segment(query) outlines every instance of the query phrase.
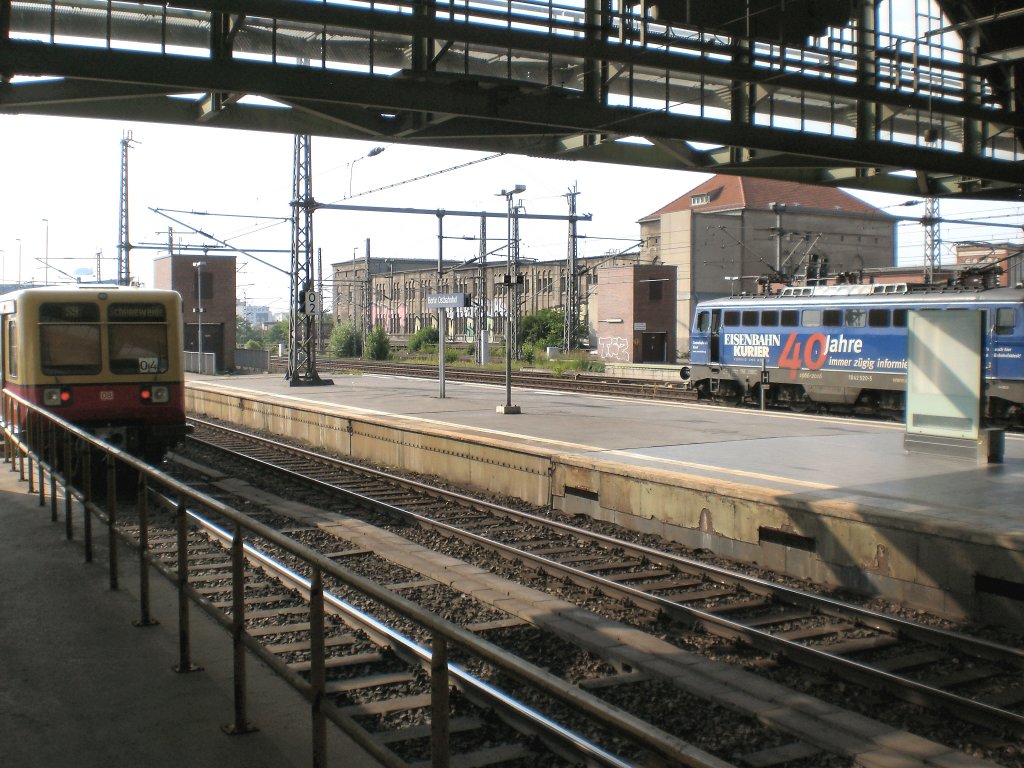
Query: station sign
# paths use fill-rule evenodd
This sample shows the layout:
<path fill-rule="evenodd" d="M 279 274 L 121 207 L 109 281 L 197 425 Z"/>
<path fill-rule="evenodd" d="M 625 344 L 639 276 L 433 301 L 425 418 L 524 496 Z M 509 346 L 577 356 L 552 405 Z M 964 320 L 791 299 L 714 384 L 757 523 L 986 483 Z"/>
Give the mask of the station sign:
<path fill-rule="evenodd" d="M 458 308 L 471 306 L 471 294 L 459 293 L 447 293 L 443 294 L 435 294 L 427 296 L 427 307 L 431 309 L 452 308 Z"/>

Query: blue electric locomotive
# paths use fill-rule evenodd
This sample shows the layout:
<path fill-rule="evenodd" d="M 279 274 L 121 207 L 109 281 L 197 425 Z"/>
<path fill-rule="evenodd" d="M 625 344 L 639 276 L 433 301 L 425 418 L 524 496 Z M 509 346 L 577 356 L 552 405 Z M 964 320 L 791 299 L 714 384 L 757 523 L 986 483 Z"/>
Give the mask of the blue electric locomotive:
<path fill-rule="evenodd" d="M 902 412 L 907 379 L 907 311 L 919 309 L 979 310 L 983 313 L 986 414 L 992 420 L 1022 421 L 1024 410 L 1024 290 L 1018 288 L 909 290 L 906 284 L 789 287 L 774 295 L 719 298 L 698 303 L 691 328 L 689 364 L 682 368 L 681 376 L 704 397 L 738 403 L 748 398 L 757 402 L 764 381 L 766 404 L 800 410 L 816 405 L 833 406 L 880 414 Z"/>

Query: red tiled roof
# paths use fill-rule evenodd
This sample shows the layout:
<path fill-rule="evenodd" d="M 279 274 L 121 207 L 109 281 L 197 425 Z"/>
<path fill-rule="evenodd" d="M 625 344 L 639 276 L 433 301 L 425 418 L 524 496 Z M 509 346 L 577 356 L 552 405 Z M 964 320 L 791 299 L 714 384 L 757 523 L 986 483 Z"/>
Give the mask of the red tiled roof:
<path fill-rule="evenodd" d="M 747 209 L 768 210 L 771 203 L 780 203 L 789 206 L 798 206 L 804 210 L 836 210 L 878 217 L 889 217 L 884 212 L 837 188 L 804 184 L 796 182 L 737 176 L 716 175 L 655 212 L 643 217 L 641 221 L 653 220 L 667 213 L 688 210 L 696 208 L 703 212 L 716 212 Z M 709 195 L 708 202 L 695 206 L 691 202 L 699 195 Z"/>

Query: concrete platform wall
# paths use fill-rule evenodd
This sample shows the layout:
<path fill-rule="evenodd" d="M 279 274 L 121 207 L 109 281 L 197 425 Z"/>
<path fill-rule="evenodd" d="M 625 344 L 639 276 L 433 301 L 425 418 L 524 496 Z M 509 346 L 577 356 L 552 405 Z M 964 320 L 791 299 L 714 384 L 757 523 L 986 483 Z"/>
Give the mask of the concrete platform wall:
<path fill-rule="evenodd" d="M 943 616 L 1024 627 L 1024 602 L 976 589 L 975 576 L 982 564 L 985 575 L 1011 584 L 1018 582 L 1022 567 L 1020 551 L 976 535 L 966 526 L 947 525 L 926 530 L 912 527 L 891 512 L 845 501 L 825 500 L 677 472 L 617 463 L 584 455 L 562 453 L 440 429 L 430 429 L 401 417 L 359 416 L 328 405 L 319 410 L 262 399 L 188 387 L 187 411 L 281 436 L 354 459 L 409 472 L 438 477 L 483 493 L 507 496 L 568 513 L 587 515 L 745 562 L 755 563 L 783 574 L 925 608 Z"/>
<path fill-rule="evenodd" d="M 269 395 L 264 399 L 186 387 L 186 408 L 189 414 L 208 417 L 286 438 L 357 460 L 402 471 L 440 477 L 451 483 L 474 488 L 486 493 L 518 498 L 541 507 L 550 503 L 550 471 L 552 454 L 541 451 L 525 451 L 518 445 L 495 440 L 470 439 L 453 431 L 428 430 L 397 417 L 385 418 L 333 412 L 331 408 L 315 409 L 273 402 Z"/>
<path fill-rule="evenodd" d="M 1010 584 L 1019 582 L 1022 565 L 1021 551 L 975 535 L 967 526 L 935 526 L 928 530 L 911 527 L 888 512 L 855 503 L 816 500 L 757 487 L 662 470 L 623 465 L 579 456 L 558 456 L 552 469 L 552 506 L 567 513 L 587 515 L 741 561 L 760 565 L 785 575 L 921 607 L 943 616 L 1024 628 L 1024 605 L 1019 601 L 976 589 L 975 579 L 978 572 Z"/>

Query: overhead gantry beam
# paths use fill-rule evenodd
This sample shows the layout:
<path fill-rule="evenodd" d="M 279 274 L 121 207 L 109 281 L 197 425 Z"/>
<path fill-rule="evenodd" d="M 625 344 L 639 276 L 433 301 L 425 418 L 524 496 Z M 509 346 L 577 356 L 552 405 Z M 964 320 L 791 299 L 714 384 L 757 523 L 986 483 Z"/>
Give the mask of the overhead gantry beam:
<path fill-rule="evenodd" d="M 502 3 L 467 10 L 426 0 L 408 3 L 410 14 L 283 0 L 183 0 L 173 6 L 145 6 L 145 11 L 119 10 L 117 30 L 126 39 L 161 44 L 157 52 L 110 46 L 70 46 L 52 30 L 110 36 L 106 2 L 51 3 L 12 2 L 0 0 L 0 21 L 9 13 L 11 36 L 0 47 L 0 74 L 61 77 L 59 84 L 23 82 L 0 84 L 0 111 L 144 120 L 386 141 L 689 170 L 754 175 L 917 195 L 1024 198 L 1024 155 L 1017 136 L 1024 135 L 1024 116 L 975 62 L 928 62 L 878 44 L 872 0 L 860 0 L 854 47 L 830 57 L 819 47 L 793 51 L 752 39 L 670 29 L 646 17 L 644 8 L 614 15 L 596 0 L 572 15 L 518 18 Z M 245 94 L 264 96 L 287 108 L 246 104 Z M 925 71 L 935 86 L 924 91 L 912 79 Z M 196 101 L 167 97 L 182 94 L 207 94 Z M 176 52 L 180 47 L 209 53 L 204 57 Z"/>

